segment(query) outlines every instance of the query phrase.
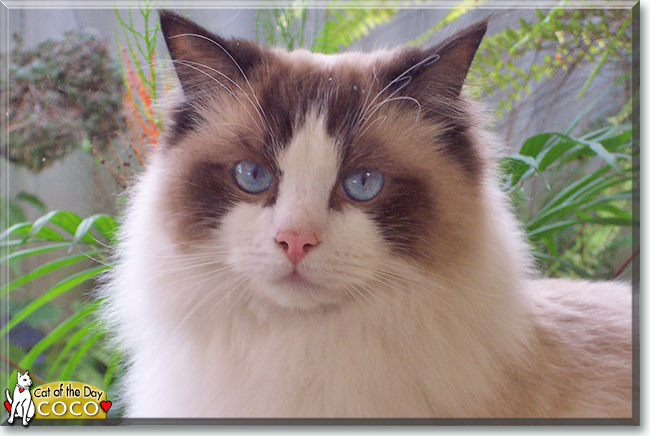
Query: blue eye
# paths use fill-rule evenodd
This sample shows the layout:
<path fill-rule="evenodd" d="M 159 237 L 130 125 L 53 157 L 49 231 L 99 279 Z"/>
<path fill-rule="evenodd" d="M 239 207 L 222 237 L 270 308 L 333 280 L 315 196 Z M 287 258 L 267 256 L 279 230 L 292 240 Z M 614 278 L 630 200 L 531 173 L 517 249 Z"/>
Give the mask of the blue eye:
<path fill-rule="evenodd" d="M 358 169 L 344 179 L 342 185 L 345 192 L 350 198 L 356 201 L 366 201 L 370 200 L 378 195 L 382 188 L 384 183 L 384 177 L 379 171 L 371 169 Z"/>
<path fill-rule="evenodd" d="M 266 191 L 272 184 L 273 180 L 271 173 L 261 165 L 253 161 L 245 160 L 236 164 L 234 168 L 234 177 L 238 185 L 245 191 L 249 193 L 256 194 Z"/>

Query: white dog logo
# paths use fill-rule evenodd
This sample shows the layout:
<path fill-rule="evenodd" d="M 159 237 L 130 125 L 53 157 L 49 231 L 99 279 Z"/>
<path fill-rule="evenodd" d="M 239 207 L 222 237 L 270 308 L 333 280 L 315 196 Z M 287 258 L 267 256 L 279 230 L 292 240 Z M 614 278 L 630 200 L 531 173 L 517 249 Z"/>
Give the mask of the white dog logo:
<path fill-rule="evenodd" d="M 12 425 L 15 417 L 22 417 L 22 422 L 23 426 L 27 426 L 35 413 L 35 407 L 29 389 L 32 384 L 32 381 L 26 370 L 22 376 L 20 372 L 17 373 L 17 383 L 13 393 L 13 400 L 7 388 L 6 393 L 7 401 L 9 405 L 5 404 L 10 411 L 10 415 L 7 422 Z"/>

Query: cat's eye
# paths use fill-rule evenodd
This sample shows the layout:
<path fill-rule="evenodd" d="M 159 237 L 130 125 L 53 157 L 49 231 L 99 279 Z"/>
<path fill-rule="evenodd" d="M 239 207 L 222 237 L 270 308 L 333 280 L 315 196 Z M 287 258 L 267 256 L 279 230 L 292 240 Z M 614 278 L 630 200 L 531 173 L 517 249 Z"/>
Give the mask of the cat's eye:
<path fill-rule="evenodd" d="M 377 196 L 381 190 L 384 184 L 384 177 L 379 171 L 372 169 L 364 169 L 366 168 L 356 170 L 344 179 L 342 185 L 345 192 L 352 200 L 359 201 L 368 201 Z"/>
<path fill-rule="evenodd" d="M 244 160 L 236 164 L 234 168 L 234 176 L 235 180 L 241 189 L 249 193 L 256 194 L 261 193 L 269 189 L 273 182 L 273 178 L 270 172 L 260 164 L 256 162 L 248 160 Z"/>

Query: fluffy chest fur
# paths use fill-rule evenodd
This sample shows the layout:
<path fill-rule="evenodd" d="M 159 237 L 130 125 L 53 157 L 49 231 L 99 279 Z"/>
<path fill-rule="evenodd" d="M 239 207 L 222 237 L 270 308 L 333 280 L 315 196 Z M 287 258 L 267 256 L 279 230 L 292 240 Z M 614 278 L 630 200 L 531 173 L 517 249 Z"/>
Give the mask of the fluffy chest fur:
<path fill-rule="evenodd" d="M 223 39 L 174 14 L 162 12 L 162 27 L 183 91 L 171 114 L 164 148 L 155 155 L 133 191 L 123 225 L 117 266 L 105 287 L 107 320 L 114 322 L 117 338 L 130 359 L 123 390 L 129 417 L 463 417 L 510 416 L 629 416 L 629 299 L 628 288 L 604 284 L 589 294 L 583 284 L 534 280 L 528 248 L 497 184 L 493 168 L 494 141 L 481 127 L 472 105 L 461 94 L 462 83 L 486 27 L 483 22 L 432 48 L 328 57 L 266 49 L 245 41 Z M 592 338 L 608 336 L 591 328 L 604 316 L 610 321 L 616 346 L 603 351 Z M 594 401 L 578 400 L 583 393 Z"/>
<path fill-rule="evenodd" d="M 123 343 L 135 358 L 127 382 L 126 398 L 134 391 L 132 416 L 470 416 L 486 414 L 488 393 L 505 377 L 503 363 L 518 361 L 529 338 L 529 323 L 521 317 L 523 301 L 511 290 L 519 284 L 515 276 L 497 275 L 502 257 L 495 262 L 487 260 L 491 251 L 499 250 L 502 256 L 517 256 L 511 241 L 486 238 L 487 253 L 473 253 L 472 268 L 454 275 L 433 276 L 408 262 L 380 263 L 382 270 L 353 289 L 344 303 L 322 305 L 305 311 L 302 299 L 290 300 L 290 295 L 277 304 L 267 288 L 221 265 L 215 270 L 214 263 L 177 255 L 174 243 L 161 234 L 152 203 L 157 196 L 160 173 L 152 169 L 141 183 L 137 195 L 146 206 L 133 215 L 128 228 L 141 237 L 130 239 L 125 249 L 132 253 L 148 253 L 129 257 L 116 279 L 124 282 L 116 291 L 123 291 L 115 306 L 123 320 Z M 191 374 L 200 374 L 201 393 L 175 388 L 162 380 L 179 380 Z M 188 400 L 167 404 L 168 410 L 154 399 L 173 392 Z M 490 284 L 485 281 L 487 271 L 492 278 Z"/>

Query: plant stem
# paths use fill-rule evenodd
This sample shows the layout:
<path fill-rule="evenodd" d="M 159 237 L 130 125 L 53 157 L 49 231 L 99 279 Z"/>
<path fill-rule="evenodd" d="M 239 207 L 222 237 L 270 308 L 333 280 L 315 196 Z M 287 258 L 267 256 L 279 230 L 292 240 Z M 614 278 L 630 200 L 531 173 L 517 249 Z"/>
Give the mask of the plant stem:
<path fill-rule="evenodd" d="M 640 250 L 640 245 L 635 251 L 621 266 L 608 280 L 612 280 L 618 277 L 629 264 L 633 259 L 635 256 L 639 254 Z"/>
<path fill-rule="evenodd" d="M 1 360 L 8 364 L 15 369 L 23 373 L 27 371 L 27 370 L 23 368 L 14 362 L 10 359 L 4 357 L 4 356 L 0 355 L 0 360 Z M 32 380 L 40 385 L 47 383 L 44 380 L 35 374 L 30 374 L 30 378 L 34 379 Z"/>

